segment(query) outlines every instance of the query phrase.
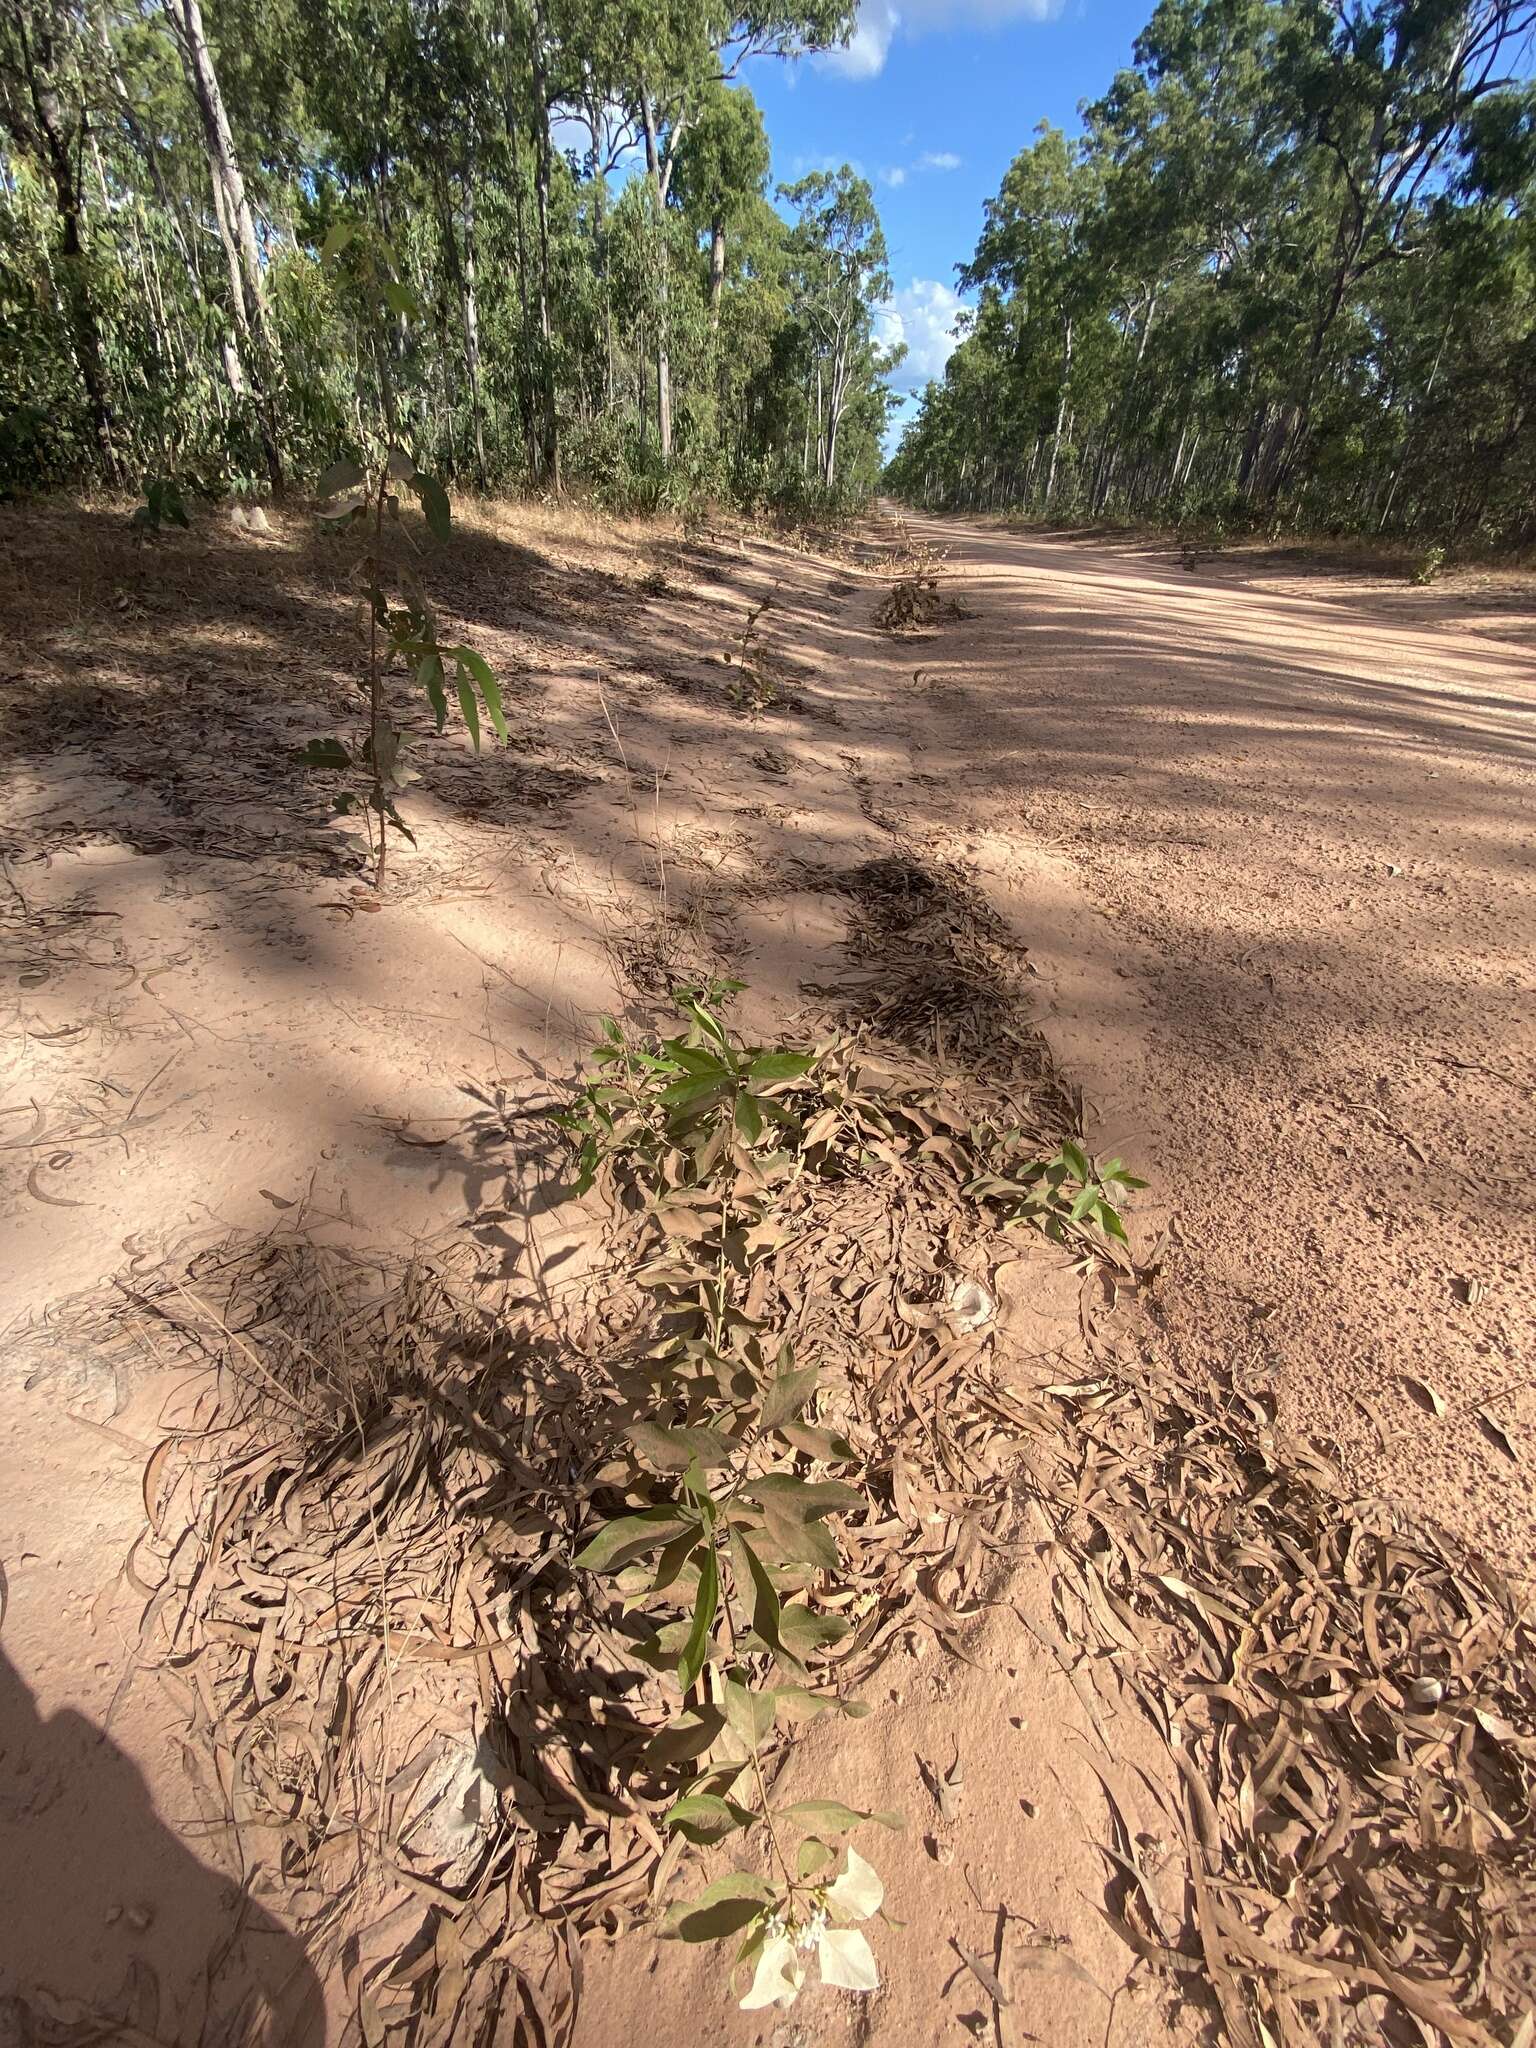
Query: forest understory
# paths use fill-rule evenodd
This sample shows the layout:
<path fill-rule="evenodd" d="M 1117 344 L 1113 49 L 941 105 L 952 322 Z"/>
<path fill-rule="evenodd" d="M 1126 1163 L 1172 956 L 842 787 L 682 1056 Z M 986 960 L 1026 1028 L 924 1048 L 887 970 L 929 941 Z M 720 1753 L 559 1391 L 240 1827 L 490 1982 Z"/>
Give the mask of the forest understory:
<path fill-rule="evenodd" d="M 432 577 L 440 634 L 482 648 L 498 674 L 510 742 L 480 751 L 391 683 L 417 771 L 380 893 L 360 833 L 294 751 L 368 718 L 350 550 L 295 513 L 144 539 L 106 499 L 6 511 L 1 935 L 10 1017 L 0 1118 L 6 1264 L 0 1646 L 9 1772 L 0 1813 L 0 2040 L 38 2042 L 774 2042 L 1452 2041 L 1516 2047 L 1532 2000 L 1533 1561 L 1531 1293 L 1518 1171 L 1531 1111 L 1527 753 L 1536 603 L 1517 575 L 1436 583 L 1227 555 L 1186 567 L 1176 547 L 881 519 L 839 534 L 615 522 L 570 504 L 465 503 Z M 819 1189 L 762 1282 L 822 1370 L 872 1508 L 843 1529 L 849 1635 L 828 1681 L 873 1711 L 820 1719 L 773 1761 L 785 1794 L 903 1811 L 906 1828 L 871 1845 L 898 1930 L 874 1926 L 879 1992 L 808 1991 L 792 2013 L 737 2012 L 716 1950 L 654 1940 L 656 1912 L 744 1855 L 664 1833 L 673 1786 L 634 1770 L 668 1688 L 625 1660 L 613 1602 L 570 1562 L 603 1483 L 608 1375 L 639 1315 L 623 1209 L 568 1197 L 565 1145 L 547 1119 L 609 1014 L 636 1035 L 662 1027 L 676 985 L 744 980 L 728 1015 L 746 1041 L 820 1047 L 890 1134 L 855 1174 Z M 965 1195 L 974 1124 L 1002 1095 L 1043 1152 L 1076 1136 L 1152 1182 L 1127 1203 L 1128 1248 L 1089 1271 Z"/>

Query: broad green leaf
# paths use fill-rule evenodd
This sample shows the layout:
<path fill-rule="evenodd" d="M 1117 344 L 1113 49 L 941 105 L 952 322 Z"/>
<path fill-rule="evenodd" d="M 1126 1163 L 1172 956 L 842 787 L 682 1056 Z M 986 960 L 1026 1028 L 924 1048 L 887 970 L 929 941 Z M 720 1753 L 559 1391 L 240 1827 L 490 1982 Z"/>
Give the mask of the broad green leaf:
<path fill-rule="evenodd" d="M 717 1068 L 713 1074 L 691 1075 L 670 1084 L 660 1092 L 660 1101 L 672 1110 L 696 1109 L 708 1102 L 722 1100 L 732 1087 L 730 1076 Z"/>
<path fill-rule="evenodd" d="M 763 1397 L 760 1417 L 763 1428 L 775 1429 L 798 1415 L 815 1393 L 818 1377 L 817 1367 L 809 1367 L 778 1375 L 770 1384 Z"/>
<path fill-rule="evenodd" d="M 342 459 L 333 463 L 322 473 L 316 488 L 318 498 L 331 499 L 365 485 L 368 479 L 365 471 L 359 464 L 349 459 Z"/>
<path fill-rule="evenodd" d="M 655 1735 L 640 1754 L 647 1770 L 655 1771 L 695 1759 L 711 1747 L 725 1726 L 724 1715 L 714 1706 L 707 1706 L 681 1714 Z"/>
<path fill-rule="evenodd" d="M 797 1422 L 791 1422 L 779 1425 L 778 1433 L 795 1448 L 824 1462 L 856 1462 L 857 1454 L 846 1438 L 834 1432 Z"/>
<path fill-rule="evenodd" d="M 809 1072 L 814 1064 L 814 1055 L 782 1051 L 760 1053 L 751 1062 L 748 1069 L 748 1079 L 754 1086 L 798 1078 Z"/>
<path fill-rule="evenodd" d="M 828 1514 L 849 1512 L 866 1506 L 865 1498 L 852 1487 L 834 1480 L 808 1481 L 783 1473 L 771 1473 L 752 1480 L 741 1488 L 742 1494 L 766 1507 L 771 1503 L 778 1515 L 805 1520 L 815 1519 Z"/>
<path fill-rule="evenodd" d="M 840 1616 L 817 1613 L 800 1603 L 790 1603 L 781 1608 L 779 1618 L 780 1640 L 791 1656 L 804 1662 L 821 1650 L 843 1639 L 849 1633 L 849 1624 Z"/>
<path fill-rule="evenodd" d="M 840 1570 L 841 1560 L 835 1540 L 824 1522 L 780 1513 L 777 1507 L 771 1503 L 764 1506 L 764 1534 L 767 1540 L 764 1547 L 779 1560 L 805 1564 L 832 1574 Z"/>
<path fill-rule="evenodd" d="M 1092 1168 L 1082 1148 L 1072 1141 L 1065 1141 L 1060 1148 L 1060 1157 L 1074 1177 L 1081 1182 L 1089 1181 L 1092 1177 Z"/>
<path fill-rule="evenodd" d="M 715 1881 L 695 1901 L 675 1903 L 664 1917 L 660 1931 L 663 1936 L 694 1943 L 714 1941 L 738 1932 L 761 1916 L 773 1901 L 774 1893 L 766 1880 L 747 1873 L 736 1873 Z"/>
<path fill-rule="evenodd" d="M 1096 1205 L 1100 1224 L 1108 1235 L 1122 1242 L 1128 1242 L 1127 1235 L 1119 1215 L 1112 1205 L 1102 1200 Z"/>
<path fill-rule="evenodd" d="M 421 317 L 421 308 L 414 292 L 407 286 L 397 279 L 387 279 L 383 287 L 384 297 L 391 310 L 397 314 L 412 321 L 419 321 Z"/>
<path fill-rule="evenodd" d="M 736 1128 L 747 1144 L 755 1144 L 761 1137 L 763 1129 L 763 1116 L 756 1097 L 743 1090 L 737 1095 L 735 1107 Z"/>
<path fill-rule="evenodd" d="M 475 750 L 480 751 L 481 739 L 478 705 L 471 685 L 461 672 L 457 681 L 456 690 L 461 710 Z"/>
<path fill-rule="evenodd" d="M 796 1860 L 797 1875 L 806 1879 L 825 1867 L 834 1859 L 835 1852 L 828 1844 L 814 1836 L 808 1836 L 799 1843 Z"/>
<path fill-rule="evenodd" d="M 690 1526 L 684 1533 L 666 1546 L 659 1560 L 654 1581 L 650 1590 L 653 1595 L 663 1593 L 676 1582 L 690 1561 L 701 1532 L 697 1526 Z"/>
<path fill-rule="evenodd" d="M 351 753 L 338 738 L 315 738 L 294 753 L 294 758 L 304 766 L 315 768 L 345 769 L 353 763 Z"/>
<path fill-rule="evenodd" d="M 628 1435 L 639 1455 L 656 1472 L 668 1474 L 684 1474 L 695 1461 L 704 1472 L 726 1466 L 740 1447 L 737 1442 L 718 1431 L 705 1428 L 668 1426 L 641 1420 L 631 1426 Z"/>
<path fill-rule="evenodd" d="M 781 1603 L 767 1568 L 741 1532 L 733 1528 L 730 1538 L 732 1556 L 739 1572 L 741 1564 L 745 1564 L 747 1578 L 753 1593 L 753 1630 L 777 1657 L 781 1657 L 797 1675 L 804 1675 L 803 1668 L 793 1649 L 783 1643 L 780 1630 Z"/>
<path fill-rule="evenodd" d="M 337 222 L 329 228 L 322 244 L 321 253 L 322 267 L 332 268 L 356 236 L 357 229 L 349 222 Z"/>
<path fill-rule="evenodd" d="M 429 528 L 435 538 L 445 543 L 451 535 L 451 509 L 447 494 L 435 479 L 418 471 L 411 481 L 411 486 L 417 493 Z"/>
<path fill-rule="evenodd" d="M 709 1656 L 711 1633 L 718 1609 L 719 1593 L 719 1574 L 718 1555 L 712 1543 L 702 1551 L 699 1589 L 690 1632 L 679 1663 L 678 1680 L 685 1693 L 695 1684 Z"/>
<path fill-rule="evenodd" d="M 679 1619 L 668 1623 L 649 1638 L 632 1644 L 630 1654 L 657 1671 L 674 1671 L 680 1657 L 691 1627 L 691 1620 Z"/>
<path fill-rule="evenodd" d="M 444 650 L 445 655 L 456 661 L 461 671 L 480 691 L 494 730 L 504 744 L 508 735 L 499 685 L 487 661 L 475 650 L 466 646 L 456 646 Z"/>
<path fill-rule="evenodd" d="M 689 1905 L 672 1906 L 662 1921 L 662 1935 L 677 1942 L 720 1942 L 761 1918 L 767 1903 L 753 1893 L 739 1898 L 719 1898 L 710 1905 L 697 1901 Z"/>
<path fill-rule="evenodd" d="M 417 670 L 418 684 L 425 689 L 432 707 L 438 732 L 444 730 L 447 708 L 442 657 L 435 651 L 423 657 Z"/>
<path fill-rule="evenodd" d="M 677 1802 L 667 1814 L 665 1824 L 683 1833 L 687 1839 L 701 1845 L 713 1844 L 735 1830 L 750 1827 L 757 1817 L 749 1810 L 716 1794 L 701 1793 L 687 1796 Z"/>
<path fill-rule="evenodd" d="M 577 1568 L 603 1572 L 614 1570 L 670 1541 L 695 1524 L 675 1507 L 660 1506 L 617 1518 L 599 1529 L 572 1560 Z"/>
<path fill-rule="evenodd" d="M 893 1831 L 902 1831 L 905 1826 L 904 1816 L 890 1810 L 858 1810 L 836 1800 L 811 1799 L 796 1802 L 779 1810 L 782 1817 L 805 1821 L 837 1830 L 847 1830 L 867 1822 L 877 1823 Z"/>
<path fill-rule="evenodd" d="M 728 1676 L 723 1683 L 723 1702 L 727 1722 L 749 1749 L 755 1751 L 771 1731 L 775 1717 L 775 1697 L 773 1692 L 751 1688 Z"/>

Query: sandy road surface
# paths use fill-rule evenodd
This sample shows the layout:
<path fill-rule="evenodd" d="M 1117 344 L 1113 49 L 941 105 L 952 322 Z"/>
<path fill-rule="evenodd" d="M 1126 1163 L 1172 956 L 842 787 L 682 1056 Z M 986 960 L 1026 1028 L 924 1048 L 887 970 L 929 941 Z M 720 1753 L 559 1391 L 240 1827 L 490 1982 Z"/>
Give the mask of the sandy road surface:
<path fill-rule="evenodd" d="M 189 1812 L 178 1707 L 135 1663 L 143 1601 L 121 1568 L 145 1524 L 141 1476 L 174 1374 L 103 1370 L 65 1311 L 276 1215 L 360 1250 L 438 1243 L 468 1229 L 497 1257 L 521 1253 L 492 1223 L 508 1162 L 484 1144 L 476 1104 L 578 1057 L 597 1011 L 631 1002 L 659 909 L 691 962 L 744 976 L 747 1032 L 796 1032 L 807 994 L 845 971 L 839 876 L 890 854 L 964 864 L 1031 957 L 1040 1021 L 1087 1097 L 1091 1143 L 1124 1151 L 1154 1182 L 1136 1217 L 1143 1245 L 1165 1236 L 1154 1336 L 1190 1367 L 1278 1385 L 1287 1419 L 1336 1440 L 1348 1480 L 1449 1525 L 1527 1576 L 1536 1557 L 1528 1188 L 1532 1143 L 1530 752 L 1536 618 L 1529 606 L 1226 562 L 1195 573 L 1129 548 L 928 523 L 967 614 L 909 638 L 879 630 L 890 565 L 826 563 L 769 540 L 671 559 L 659 590 L 634 560 L 601 606 L 526 629 L 527 559 L 487 539 L 475 623 L 511 613 L 497 656 L 518 679 L 519 748 L 477 758 L 445 742 L 412 809 L 421 841 L 383 915 L 359 916 L 272 804 L 217 799 L 216 759 L 166 794 L 151 773 L 206 645 L 234 648 L 231 749 L 329 722 L 282 665 L 177 599 L 146 676 L 117 650 L 100 686 L 110 718 L 72 745 L 23 755 L 0 790 L 14 1027 L 0 1043 L 6 1064 L 0 1445 L 0 1746 L 23 1763 L 0 1807 L 1 1996 L 40 1987 L 103 2010 L 155 1973 L 164 2033 L 194 2040 L 207 1956 L 223 1954 L 240 1894 Z M 973 2037 L 985 2003 L 953 1945 L 988 1954 L 1001 1909 L 1083 1967 L 1027 1977 L 1027 2031 L 1059 2048 L 1186 2041 L 1199 2016 L 1142 1972 L 1096 1911 L 1113 1824 L 1088 1746 L 1097 1731 L 1049 1647 L 1051 1570 L 1027 1556 L 963 1665 L 903 1654 L 857 1732 L 807 1746 L 809 1784 L 912 1816 L 880 1862 L 904 1935 L 882 1949 L 882 1998 L 807 2007 L 808 2039 L 895 2048 Z M 785 2042 L 801 2025 L 734 2013 L 714 1958 L 640 1936 L 590 1948 L 579 2043 L 692 2041 Z M 1032 1279 L 1001 1320 L 999 1368 L 1015 1385 L 1071 1376 L 1077 1290 Z M 1114 1755 L 1146 1792 L 1136 1831 L 1174 1892 L 1180 1869 L 1153 1793 L 1172 1773 L 1140 1715 L 1108 1701 Z M 340 2026 L 335 1987 L 313 1986 L 274 1896 L 249 1968 Z M 728 695 L 722 654 L 769 595 L 764 641 L 781 696 L 756 717 Z M 921 1758 L 965 1766 L 964 1811 L 951 1829 L 924 1786 Z M 539 810 L 529 778 L 560 771 L 569 793 Z M 577 562 L 558 589 L 596 589 L 601 563 Z M 274 542 L 269 573 L 310 589 Z"/>
<path fill-rule="evenodd" d="M 948 554 L 970 617 L 913 651 L 917 711 L 900 741 L 936 810 L 973 817 L 1002 866 L 1045 844 L 1066 855 L 1108 925 L 1078 916 L 1064 936 L 1102 964 L 1101 1108 L 1152 1165 L 1174 1213 L 1159 1305 L 1169 1339 L 1186 1356 L 1274 1378 L 1288 1419 L 1336 1441 L 1351 1481 L 1451 1527 L 1526 1575 L 1536 1569 L 1536 1416 L 1531 1171 L 1536 1158 L 1536 862 L 1536 642 L 1530 610 L 1489 611 L 1487 601 L 1218 563 L 1195 571 L 1124 548 L 919 521 L 916 531 Z M 1075 1019 L 1087 1043 L 1097 1035 L 1091 1009 Z"/>

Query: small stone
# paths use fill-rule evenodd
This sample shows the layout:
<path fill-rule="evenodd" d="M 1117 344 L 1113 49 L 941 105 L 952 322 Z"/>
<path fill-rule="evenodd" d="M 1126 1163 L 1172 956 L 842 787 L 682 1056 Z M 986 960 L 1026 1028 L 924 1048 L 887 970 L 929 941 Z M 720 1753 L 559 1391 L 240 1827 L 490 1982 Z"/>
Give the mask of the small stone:
<path fill-rule="evenodd" d="M 137 1904 L 127 1909 L 126 1916 L 127 1924 L 136 1932 L 143 1933 L 152 1925 L 155 1917 L 153 1908 L 146 1904 Z"/>

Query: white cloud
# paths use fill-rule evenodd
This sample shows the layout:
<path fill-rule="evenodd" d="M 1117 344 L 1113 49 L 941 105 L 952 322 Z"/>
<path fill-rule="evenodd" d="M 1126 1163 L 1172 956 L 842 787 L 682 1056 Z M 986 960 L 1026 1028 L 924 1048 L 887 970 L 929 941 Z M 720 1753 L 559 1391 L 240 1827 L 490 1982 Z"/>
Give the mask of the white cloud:
<path fill-rule="evenodd" d="M 882 169 L 879 174 L 882 182 L 887 185 L 894 188 L 902 186 L 906 182 L 907 172 L 905 168 L 899 165 Z"/>
<path fill-rule="evenodd" d="M 855 28 L 847 47 L 820 53 L 815 62 L 852 80 L 875 78 L 883 69 L 892 43 L 900 32 L 912 38 L 931 31 L 968 26 L 994 27 L 1016 20 L 1045 21 L 1060 14 L 1065 0 L 903 0 L 900 8 L 890 0 L 860 0 Z"/>
<path fill-rule="evenodd" d="M 942 172 L 955 171 L 961 167 L 961 158 L 951 151 L 923 152 L 918 163 L 918 168 Z"/>
<path fill-rule="evenodd" d="M 890 0 L 860 0 L 854 31 L 847 45 L 826 51 L 816 58 L 817 63 L 850 79 L 860 80 L 875 77 L 883 70 L 890 45 L 903 17 Z"/>
<path fill-rule="evenodd" d="M 893 375 L 894 387 L 910 392 L 941 376 L 956 342 L 955 323 L 963 302 L 949 286 L 938 280 L 915 279 L 897 291 L 876 314 L 878 339 L 884 348 L 905 342 L 909 354 Z"/>

